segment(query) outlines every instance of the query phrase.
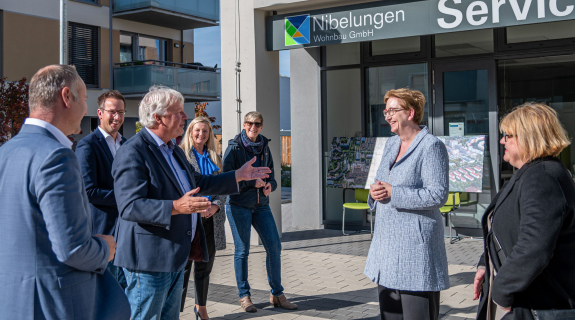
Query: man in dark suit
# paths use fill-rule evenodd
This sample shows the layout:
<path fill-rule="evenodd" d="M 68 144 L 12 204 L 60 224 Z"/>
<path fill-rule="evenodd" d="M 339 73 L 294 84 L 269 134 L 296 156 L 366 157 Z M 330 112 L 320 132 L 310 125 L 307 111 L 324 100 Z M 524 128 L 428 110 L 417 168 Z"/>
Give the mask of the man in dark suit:
<path fill-rule="evenodd" d="M 114 89 L 103 93 L 98 98 L 98 106 L 97 112 L 100 122 L 98 128 L 81 140 L 76 147 L 76 153 L 82 172 L 86 192 L 88 196 L 94 226 L 93 233 L 98 234 L 114 235 L 118 212 L 113 187 L 114 180 L 111 173 L 113 160 L 117 150 L 126 140 L 118 131 L 124 122 L 125 110 L 125 100 L 122 94 Z M 108 265 L 108 269 L 116 278 L 122 287 L 125 288 L 125 278 L 121 269 L 113 265 L 113 260 Z"/>
<path fill-rule="evenodd" d="M 19 133 L 0 148 L 0 206 L 2 210 L 0 220 L 0 319 L 129 319 L 130 307 L 121 288 L 106 268 L 108 261 L 113 260 L 116 244 L 110 235 L 92 235 L 92 221 L 77 159 L 67 135 L 79 133 L 81 121 L 87 110 L 86 102 L 87 96 L 86 86 L 73 66 L 52 65 L 41 69 L 32 77 L 29 90 L 30 115 Z"/>
<path fill-rule="evenodd" d="M 230 194 L 239 192 L 237 181 L 268 178 L 269 168 L 254 168 L 250 165 L 255 161 L 255 157 L 238 170 L 216 175 L 203 176 L 193 170 L 182 150 L 174 144 L 173 139 L 183 134 L 187 117 L 184 111 L 184 98 L 178 91 L 164 87 L 152 87 L 140 103 L 139 112 L 140 122 L 144 127 L 138 134 L 129 140 L 119 149 L 113 164 L 114 189 L 119 211 L 118 225 L 116 238 L 118 243 L 115 265 L 123 268 L 127 282 L 126 292 L 132 308 L 132 319 L 160 319 L 165 320 L 178 319 L 182 295 L 184 267 L 189 259 L 208 261 L 208 254 L 204 230 L 199 216 L 210 209 L 211 203 L 207 198 L 196 196 L 201 194 L 210 195 Z"/>

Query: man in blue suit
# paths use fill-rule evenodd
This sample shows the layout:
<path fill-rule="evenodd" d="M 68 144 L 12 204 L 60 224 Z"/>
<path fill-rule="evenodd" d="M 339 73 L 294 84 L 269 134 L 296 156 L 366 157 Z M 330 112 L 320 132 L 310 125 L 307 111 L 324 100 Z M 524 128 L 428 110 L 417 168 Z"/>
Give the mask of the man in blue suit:
<path fill-rule="evenodd" d="M 97 112 L 100 122 L 98 128 L 81 140 L 76 147 L 76 153 L 82 171 L 82 175 L 89 201 L 93 224 L 93 234 L 114 235 L 118 212 L 113 187 L 114 180 L 111 173 L 113 160 L 118 148 L 127 140 L 118 132 L 124 121 L 125 111 L 125 99 L 121 93 L 115 90 L 103 92 L 98 98 L 98 106 Z M 113 265 L 113 260 L 108 263 L 108 269 L 116 278 L 122 287 L 125 288 L 125 278 L 121 269 Z"/>
<path fill-rule="evenodd" d="M 128 319 L 130 311 L 128 302 L 121 288 L 106 268 L 107 262 L 113 259 L 116 245 L 111 235 L 92 235 L 92 220 L 77 158 L 70 148 L 72 144 L 66 136 L 80 131 L 80 123 L 87 110 L 86 102 L 87 96 L 86 86 L 73 66 L 53 65 L 40 69 L 31 80 L 29 90 L 30 115 L 19 133 L 0 148 L 0 206 L 2 210 L 0 217 L 0 313 L 0 319 Z"/>
<path fill-rule="evenodd" d="M 212 204 L 207 198 L 196 196 L 201 194 L 210 195 L 230 194 L 239 192 L 237 181 L 266 178 L 270 168 L 254 168 L 250 165 L 255 161 L 255 157 L 238 170 L 216 175 L 202 175 L 194 171 L 182 150 L 171 140 L 183 134 L 187 117 L 184 111 L 184 98 L 178 91 L 164 87 L 152 87 L 140 103 L 139 110 L 140 123 L 145 127 L 119 149 L 113 164 L 114 189 L 119 211 L 117 239 L 118 245 L 115 266 L 123 267 L 127 282 L 126 292 L 132 308 L 132 319 L 158 319 L 167 320 L 178 319 L 183 287 L 183 272 L 188 259 L 208 261 L 207 245 L 200 215 L 207 212 Z"/>

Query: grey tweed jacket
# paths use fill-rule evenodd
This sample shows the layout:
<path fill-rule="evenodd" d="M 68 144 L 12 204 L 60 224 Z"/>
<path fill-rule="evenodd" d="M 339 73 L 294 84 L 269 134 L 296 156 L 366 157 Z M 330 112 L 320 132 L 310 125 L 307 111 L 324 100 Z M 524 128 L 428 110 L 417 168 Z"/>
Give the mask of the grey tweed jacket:
<path fill-rule="evenodd" d="M 220 210 L 212 216 L 213 220 L 215 246 L 216 250 L 222 250 L 226 249 L 225 223 L 226 216 L 225 211 L 225 204 L 227 196 L 212 196 L 212 203 L 219 206 Z M 190 163 L 196 172 L 201 172 L 201 171 L 192 150 L 191 161 Z M 215 171 L 213 174 L 216 175 Z"/>
<path fill-rule="evenodd" d="M 392 187 L 391 198 L 377 202 L 370 196 L 368 202 L 371 208 L 376 210 L 376 218 L 374 235 L 367 258 L 364 274 L 374 282 L 387 288 L 411 291 L 439 291 L 449 288 L 448 270 L 444 238 L 444 232 L 441 215 L 439 209 L 446 201 L 448 197 L 448 155 L 445 145 L 430 133 L 426 127 L 422 125 L 422 130 L 418 133 L 403 157 L 394 164 L 401 142 L 398 136 L 391 137 L 386 144 L 380 166 L 376 175 L 376 180 L 389 183 Z"/>

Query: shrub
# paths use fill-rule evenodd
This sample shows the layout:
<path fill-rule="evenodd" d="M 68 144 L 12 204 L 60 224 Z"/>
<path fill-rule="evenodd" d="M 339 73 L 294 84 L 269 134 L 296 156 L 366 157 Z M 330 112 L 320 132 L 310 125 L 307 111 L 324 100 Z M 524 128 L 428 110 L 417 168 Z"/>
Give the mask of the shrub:
<path fill-rule="evenodd" d="M 6 81 L 6 77 L 5 78 L 0 79 L 0 146 L 18 133 L 22 126 L 25 118 L 29 116 L 28 99 L 28 84 L 26 84 L 26 77 L 16 82 Z"/>

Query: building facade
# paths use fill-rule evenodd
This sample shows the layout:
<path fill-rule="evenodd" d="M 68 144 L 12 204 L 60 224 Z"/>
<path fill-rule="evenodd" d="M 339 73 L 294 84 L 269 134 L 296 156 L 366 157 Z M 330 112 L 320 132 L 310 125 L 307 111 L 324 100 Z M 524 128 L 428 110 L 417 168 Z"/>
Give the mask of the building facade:
<path fill-rule="evenodd" d="M 232 136 L 237 122 L 237 96 L 241 96 L 241 113 L 256 110 L 263 113 L 266 120 L 265 135 L 279 142 L 278 50 L 290 50 L 292 169 L 292 219 L 294 226 L 303 228 L 342 227 L 342 189 L 326 188 L 325 178 L 330 145 L 334 137 L 390 137 L 391 133 L 382 113 L 384 108 L 383 97 L 387 90 L 406 87 L 422 91 L 427 101 L 423 122 L 435 136 L 449 135 L 449 126 L 462 126 L 464 135 L 485 135 L 485 179 L 482 193 L 469 195 L 475 203 L 462 214 L 468 218 L 459 231 L 474 234 L 485 209 L 504 181 L 512 175 L 514 169 L 504 162 L 498 126 L 499 120 L 514 107 L 528 101 L 544 102 L 554 108 L 572 138 L 575 133 L 575 3 L 567 0 L 510 0 L 488 1 L 429 0 L 419 1 L 265 0 L 241 1 L 221 0 L 222 54 L 222 117 L 224 142 Z M 575 147 L 569 147 L 559 156 L 572 173 L 575 162 Z M 346 218 L 346 228 L 369 226 L 366 215 Z M 241 81 L 238 87 L 234 70 L 237 61 L 241 61 Z M 280 157 L 279 144 L 271 148 L 275 158 Z"/>
<path fill-rule="evenodd" d="M 185 109 L 189 116 L 194 112 L 194 101 L 217 101 L 220 95 L 220 72 L 216 67 L 206 67 L 194 60 L 193 29 L 219 25 L 219 0 L 170 1 L 166 0 L 149 1 L 115 0 L 67 0 L 68 63 L 75 66 L 88 88 L 88 113 L 82 123 L 82 134 L 74 136 L 76 141 L 88 134 L 98 126 L 97 107 L 97 98 L 104 90 L 117 89 L 127 98 L 126 117 L 121 133 L 128 138 L 135 134 L 139 100 L 153 84 L 165 85 L 180 91 L 186 99 Z M 55 0 L 0 1 L 0 74 L 12 82 L 25 77 L 29 80 L 40 67 L 59 63 L 60 0 Z"/>

